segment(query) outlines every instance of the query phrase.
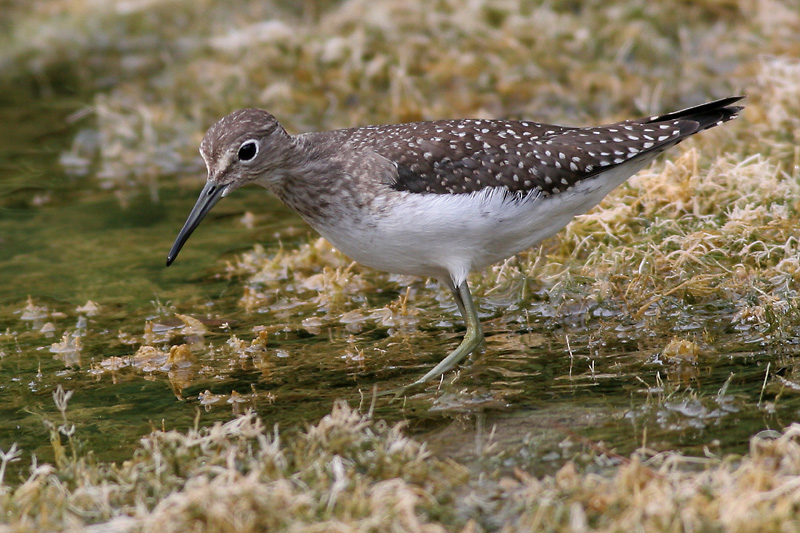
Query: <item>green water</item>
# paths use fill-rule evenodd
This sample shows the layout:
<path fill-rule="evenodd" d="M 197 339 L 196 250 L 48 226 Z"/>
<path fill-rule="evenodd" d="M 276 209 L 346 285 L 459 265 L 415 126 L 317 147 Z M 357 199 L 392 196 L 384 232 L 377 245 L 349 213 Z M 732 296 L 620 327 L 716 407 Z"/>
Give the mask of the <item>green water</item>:
<path fill-rule="evenodd" d="M 6 451 L 15 441 L 25 452 L 21 472 L 34 453 L 40 461 L 53 459 L 45 420 L 61 422 L 51 396 L 58 384 L 74 392 L 66 414 L 80 438 L 99 459 L 120 461 L 130 456 L 140 437 L 153 428 L 181 429 L 230 419 L 238 409 L 257 408 L 269 428 L 275 423 L 290 432 L 325 415 L 336 397 L 370 408 L 372 388 L 386 389 L 411 382 L 457 344 L 462 329 L 438 323 L 443 320 L 459 324 L 452 302 L 424 310 L 421 329 L 399 341 L 379 327 L 352 334 L 336 324 L 315 335 L 296 328 L 271 336 L 265 356 L 267 370 L 205 348 L 223 345 L 233 333 L 249 343 L 256 335 L 253 328 L 287 320 L 270 313 L 246 312 L 238 303 L 245 289 L 240 279 L 225 277 L 225 262 L 259 242 L 274 252 L 280 240 L 290 249 L 315 238 L 303 222 L 261 189 L 245 189 L 224 200 L 194 235 L 173 267 L 164 267 L 167 252 L 202 184 L 201 174 L 191 190 L 162 179 L 156 202 L 143 190 L 125 207 L 91 177 L 67 176 L 58 163 L 59 153 L 69 146 L 76 129 L 65 120 L 82 102 L 46 101 L 6 102 L 0 113 L 0 262 L 0 447 Z M 646 337 L 621 329 L 615 341 L 594 335 L 603 318 L 585 324 L 542 316 L 539 296 L 515 309 L 501 299 L 478 296 L 487 319 L 487 350 L 473 365 L 462 370 L 458 383 L 400 403 L 378 398 L 374 415 L 391 421 L 406 420 L 412 433 L 431 442 L 434 451 L 467 459 L 492 442 L 513 453 L 502 459 L 504 466 L 522 465 L 537 470 L 562 461 L 590 440 L 623 454 L 640 445 L 698 453 L 744 452 L 748 437 L 763 429 L 779 429 L 799 417 L 797 398 L 761 390 L 768 363 L 774 373 L 792 367 L 793 345 L 777 346 L 724 329 L 714 332 L 713 354 L 683 371 L 659 362 L 657 354 L 673 333 Z M 167 330 L 177 322 L 175 312 L 208 320 L 209 333 L 192 349 L 199 362 L 177 391 L 167 372 L 128 367 L 113 371 L 99 365 L 111 357 L 129 358 L 139 347 L 148 321 Z M 80 364 L 69 367 L 50 350 L 67 333 L 81 336 Z M 397 298 L 403 289 L 384 275 L 374 278 L 386 284 L 363 295 L 376 308 Z M 205 390 L 229 398 L 234 390 L 247 399 L 241 404 L 200 404 Z M 362 365 L 341 357 L 351 344 L 368 354 Z M 29 297 L 44 316 L 40 321 L 22 319 Z M 259 214 L 258 223 L 250 229 L 238 221 L 248 211 Z M 714 310 L 697 308 L 705 328 L 714 323 Z M 76 310 L 91 300 L 101 307 L 95 317 Z M 165 350 L 186 340 L 179 336 L 154 342 Z M 421 280 L 415 290 L 436 291 Z M 54 324 L 52 334 L 40 331 L 46 322 Z M 524 314 L 527 319 L 514 322 L 511 317 Z"/>

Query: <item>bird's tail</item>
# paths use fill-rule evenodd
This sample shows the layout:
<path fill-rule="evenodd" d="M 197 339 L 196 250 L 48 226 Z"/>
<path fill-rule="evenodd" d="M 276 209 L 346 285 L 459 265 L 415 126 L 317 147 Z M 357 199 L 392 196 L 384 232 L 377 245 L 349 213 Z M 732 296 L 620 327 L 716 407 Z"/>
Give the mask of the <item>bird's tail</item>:
<path fill-rule="evenodd" d="M 738 112 L 742 110 L 744 106 L 733 106 L 732 104 L 745 98 L 744 96 L 732 96 L 666 114 L 653 116 L 637 121 L 643 124 L 664 122 L 676 120 L 684 120 L 697 122 L 698 126 L 694 133 L 711 128 L 737 118 Z"/>

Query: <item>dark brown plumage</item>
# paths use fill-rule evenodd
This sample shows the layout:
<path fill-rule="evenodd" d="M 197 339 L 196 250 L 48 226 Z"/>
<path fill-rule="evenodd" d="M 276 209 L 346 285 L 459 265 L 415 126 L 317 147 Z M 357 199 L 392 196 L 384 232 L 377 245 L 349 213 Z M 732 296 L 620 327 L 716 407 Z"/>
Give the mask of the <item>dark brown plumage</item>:
<path fill-rule="evenodd" d="M 370 148 L 396 164 L 398 175 L 395 186 L 396 190 L 423 193 L 451 194 L 472 193 L 488 187 L 502 187 L 512 192 L 528 192 L 536 187 L 546 195 L 558 193 L 587 178 L 633 159 L 666 150 L 688 136 L 733 119 L 742 108 L 731 105 L 742 97 L 731 97 L 673 113 L 596 127 L 572 128 L 526 121 L 494 120 L 450 120 L 364 127 L 336 131 L 337 137 L 356 146 Z"/>

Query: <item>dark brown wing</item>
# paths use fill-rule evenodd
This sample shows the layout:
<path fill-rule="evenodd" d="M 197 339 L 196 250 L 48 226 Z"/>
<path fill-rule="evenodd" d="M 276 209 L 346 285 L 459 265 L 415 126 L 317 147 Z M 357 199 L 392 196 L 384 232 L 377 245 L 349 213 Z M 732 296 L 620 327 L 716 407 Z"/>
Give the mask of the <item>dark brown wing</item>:
<path fill-rule="evenodd" d="M 357 148 L 369 148 L 393 162 L 397 169 L 397 177 L 393 187 L 397 190 L 419 193 L 448 194 L 472 193 L 486 188 L 501 187 L 511 192 L 526 193 L 536 190 L 546 195 L 558 193 L 585 179 L 624 163 L 646 157 L 653 157 L 691 135 L 735 118 L 741 107 L 730 105 L 743 97 L 732 97 L 663 115 L 596 127 L 572 128 L 524 121 L 484 120 L 450 120 L 357 128 L 335 132 L 345 137 Z"/>

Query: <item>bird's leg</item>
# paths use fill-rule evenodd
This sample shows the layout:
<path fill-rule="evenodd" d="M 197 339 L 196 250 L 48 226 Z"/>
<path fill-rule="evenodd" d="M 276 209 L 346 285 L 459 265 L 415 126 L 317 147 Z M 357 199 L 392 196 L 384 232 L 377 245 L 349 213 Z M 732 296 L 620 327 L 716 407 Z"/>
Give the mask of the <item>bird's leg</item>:
<path fill-rule="evenodd" d="M 455 366 L 478 347 L 484 339 L 482 328 L 466 279 L 457 288 L 451 285 L 452 293 L 466 324 L 466 332 L 460 345 L 432 369 L 408 387 L 413 387 L 437 378 Z"/>

